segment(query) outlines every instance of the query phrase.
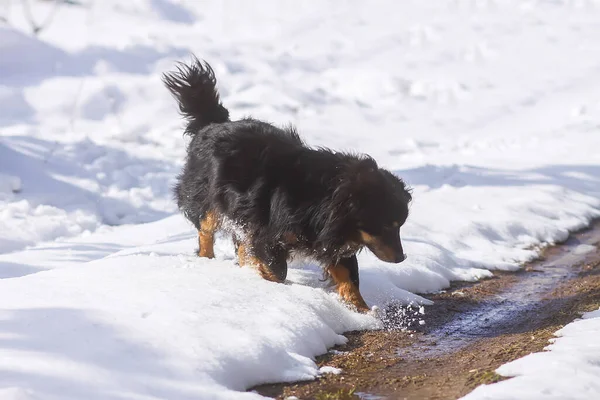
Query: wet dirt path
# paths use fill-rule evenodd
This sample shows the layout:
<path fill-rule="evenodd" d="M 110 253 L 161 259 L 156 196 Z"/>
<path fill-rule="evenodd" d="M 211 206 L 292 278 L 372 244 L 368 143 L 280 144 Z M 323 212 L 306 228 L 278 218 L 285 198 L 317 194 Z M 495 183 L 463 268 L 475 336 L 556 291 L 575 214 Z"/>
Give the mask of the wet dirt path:
<path fill-rule="evenodd" d="M 426 307 L 425 316 L 426 325 L 414 331 L 389 330 L 345 333 L 349 340 L 346 345 L 338 346 L 316 360 L 319 366 L 332 366 L 343 369 L 340 375 L 328 374 L 314 381 L 285 384 L 263 385 L 252 389 L 264 395 L 282 399 L 288 396 L 295 396 L 301 399 L 337 400 L 352 399 L 456 399 L 466 394 L 479 385 L 504 379 L 493 372 L 500 365 L 533 352 L 542 351 L 555 331 L 578 317 L 580 313 L 600 308 L 600 220 L 590 228 L 572 235 L 565 243 L 545 249 L 539 259 L 526 265 L 523 270 L 513 273 L 496 272 L 493 278 L 476 283 L 457 283 L 445 292 L 427 296 L 436 302 L 433 306 Z"/>

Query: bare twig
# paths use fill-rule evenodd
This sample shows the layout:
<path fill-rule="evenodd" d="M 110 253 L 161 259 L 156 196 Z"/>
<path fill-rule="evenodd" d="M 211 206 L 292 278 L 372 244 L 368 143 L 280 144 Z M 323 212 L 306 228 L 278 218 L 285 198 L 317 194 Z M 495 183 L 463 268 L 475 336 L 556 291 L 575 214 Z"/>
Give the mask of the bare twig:
<path fill-rule="evenodd" d="M 35 21 L 30 5 L 29 0 L 22 0 L 23 7 L 25 16 L 29 23 L 32 28 L 34 35 L 38 35 L 40 32 L 48 27 L 54 18 L 60 6 L 63 2 L 61 1 L 54 1 L 54 6 L 48 14 L 43 22 L 39 24 Z"/>
<path fill-rule="evenodd" d="M 0 15 L 0 23 L 4 24 L 9 25 L 9 21 L 8 17 L 10 14 L 12 3 L 10 0 L 7 0 L 4 4 L 3 10 L 2 13 L 4 15 Z"/>

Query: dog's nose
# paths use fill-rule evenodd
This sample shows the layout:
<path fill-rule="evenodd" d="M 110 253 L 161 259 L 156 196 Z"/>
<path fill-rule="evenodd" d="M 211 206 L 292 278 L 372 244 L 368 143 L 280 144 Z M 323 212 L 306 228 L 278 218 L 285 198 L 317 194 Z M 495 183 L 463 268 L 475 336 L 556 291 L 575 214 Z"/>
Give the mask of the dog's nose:
<path fill-rule="evenodd" d="M 398 254 L 397 253 L 395 262 L 398 263 L 402 262 L 407 259 L 407 255 L 405 254 Z"/>

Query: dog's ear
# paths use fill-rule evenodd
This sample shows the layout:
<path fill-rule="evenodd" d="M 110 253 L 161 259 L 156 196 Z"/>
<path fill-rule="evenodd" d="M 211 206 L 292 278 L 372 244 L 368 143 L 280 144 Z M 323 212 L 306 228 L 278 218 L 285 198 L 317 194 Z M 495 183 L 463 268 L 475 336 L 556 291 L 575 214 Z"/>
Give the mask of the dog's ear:
<path fill-rule="evenodd" d="M 372 158 L 368 157 L 360 160 L 355 167 L 353 173 L 352 179 L 360 186 L 374 182 L 378 177 L 378 167 L 376 163 Z"/>
<path fill-rule="evenodd" d="M 407 203 L 411 202 L 412 198 L 411 190 L 402 179 L 388 171 L 382 168 L 380 171 L 384 177 L 392 186 L 397 197 Z"/>
<path fill-rule="evenodd" d="M 377 180 L 380 179 L 376 162 L 371 157 L 367 157 L 356 160 L 348 166 L 344 174 L 339 181 L 332 200 L 332 214 L 338 215 L 352 215 L 356 214 L 358 208 L 360 208 L 362 200 L 368 195 L 370 189 Z"/>
<path fill-rule="evenodd" d="M 341 175 L 333 195 L 332 204 L 332 213 L 338 215 L 347 215 L 354 214 L 358 206 L 359 208 L 361 199 L 369 192 L 369 188 L 380 178 L 378 171 L 380 171 L 376 163 L 372 158 L 365 156 L 364 158 L 356 159 L 346 167 L 345 173 Z"/>

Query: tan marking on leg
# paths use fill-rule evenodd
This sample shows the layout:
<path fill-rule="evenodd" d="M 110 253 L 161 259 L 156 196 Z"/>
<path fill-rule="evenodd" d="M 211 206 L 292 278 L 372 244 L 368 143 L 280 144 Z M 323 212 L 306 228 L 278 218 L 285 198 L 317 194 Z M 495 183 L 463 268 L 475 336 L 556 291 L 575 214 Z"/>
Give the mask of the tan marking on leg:
<path fill-rule="evenodd" d="M 247 265 L 247 260 L 248 256 L 247 253 L 246 246 L 244 243 L 240 242 L 237 249 L 238 263 L 240 267 Z"/>
<path fill-rule="evenodd" d="M 209 211 L 200 222 L 200 230 L 198 231 L 199 239 L 199 245 L 200 249 L 198 255 L 201 257 L 214 258 L 214 233 L 218 228 L 219 224 L 219 220 L 217 215 L 214 211 Z"/>
<path fill-rule="evenodd" d="M 350 279 L 350 273 L 346 267 L 342 265 L 335 265 L 328 268 L 328 272 L 336 284 L 338 293 L 342 298 L 345 301 L 353 305 L 361 312 L 366 312 L 370 310 L 363 298 L 358 288 Z"/>

